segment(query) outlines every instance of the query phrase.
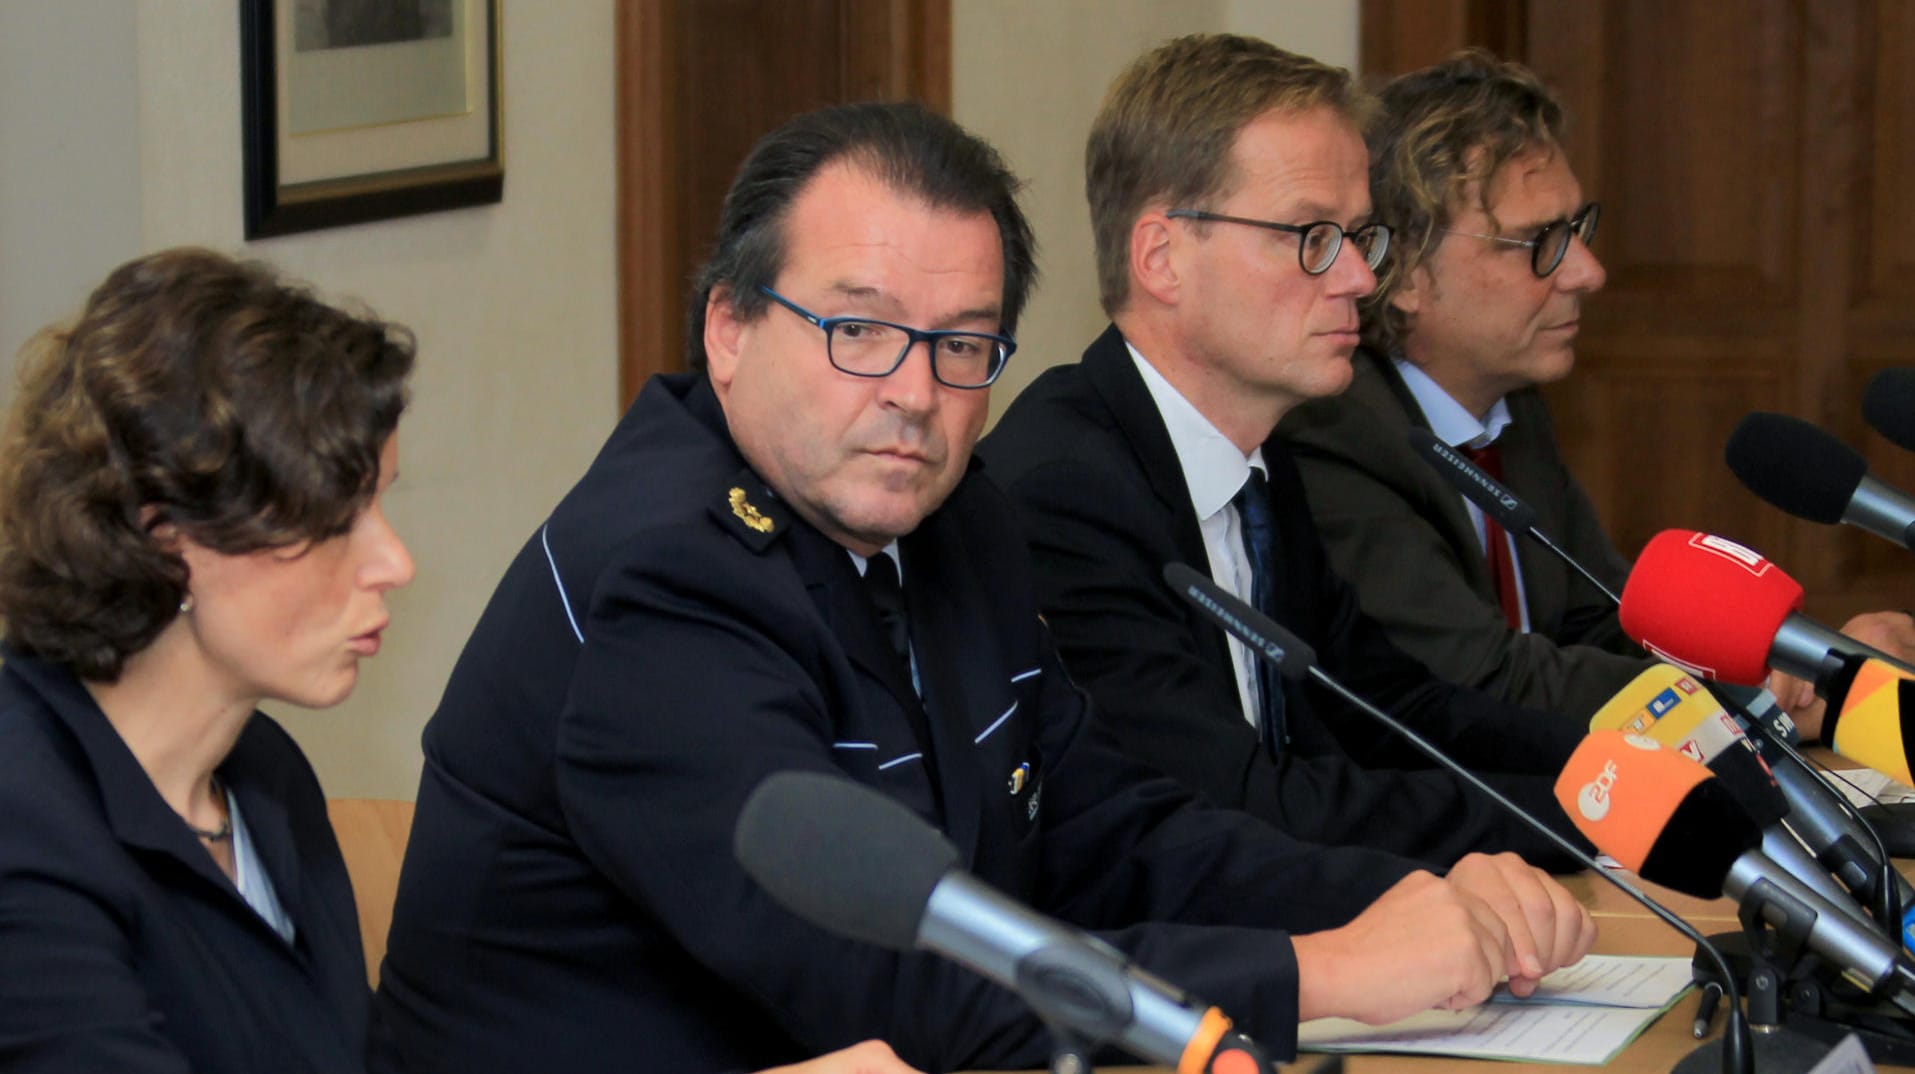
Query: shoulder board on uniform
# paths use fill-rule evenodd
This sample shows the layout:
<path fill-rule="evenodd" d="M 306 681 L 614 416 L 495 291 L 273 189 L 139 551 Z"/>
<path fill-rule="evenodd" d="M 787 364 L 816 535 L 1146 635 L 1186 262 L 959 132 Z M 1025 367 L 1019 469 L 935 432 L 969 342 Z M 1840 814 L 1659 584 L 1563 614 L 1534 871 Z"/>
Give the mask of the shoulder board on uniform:
<path fill-rule="evenodd" d="M 711 507 L 712 513 L 722 527 L 737 537 L 754 551 L 763 552 L 791 526 L 792 518 L 790 511 L 752 471 L 744 469 L 723 485 Z"/>

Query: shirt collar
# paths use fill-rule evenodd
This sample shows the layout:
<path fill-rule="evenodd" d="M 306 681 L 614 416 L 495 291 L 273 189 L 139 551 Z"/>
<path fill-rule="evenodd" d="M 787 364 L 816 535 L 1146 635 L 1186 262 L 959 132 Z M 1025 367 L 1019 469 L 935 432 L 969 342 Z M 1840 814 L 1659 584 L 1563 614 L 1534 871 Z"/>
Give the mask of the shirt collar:
<path fill-rule="evenodd" d="M 1421 368 L 1398 355 L 1392 358 L 1395 367 L 1418 404 L 1433 433 L 1448 446 L 1455 448 L 1479 448 L 1495 442 L 1512 421 L 1505 396 L 1499 397 L 1490 409 L 1484 421 L 1479 421 Z"/>
<path fill-rule="evenodd" d="M 1166 426 L 1198 519 L 1207 519 L 1230 503 L 1247 480 L 1251 466 L 1267 471 L 1260 445 L 1247 457 L 1202 414 L 1127 340 L 1125 344 Z"/>
<path fill-rule="evenodd" d="M 889 556 L 893 562 L 901 582 L 902 578 L 901 556 L 898 541 L 893 540 L 881 549 L 879 553 Z M 864 557 L 853 551 L 846 549 L 847 554 L 853 559 L 855 567 L 861 577 L 865 574 L 868 562 L 868 557 Z"/>

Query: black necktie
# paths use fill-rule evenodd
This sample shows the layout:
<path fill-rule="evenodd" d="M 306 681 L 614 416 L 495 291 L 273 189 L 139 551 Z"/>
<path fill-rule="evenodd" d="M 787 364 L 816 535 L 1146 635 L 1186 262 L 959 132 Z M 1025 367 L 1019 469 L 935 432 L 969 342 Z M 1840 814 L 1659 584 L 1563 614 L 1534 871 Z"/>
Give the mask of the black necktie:
<path fill-rule="evenodd" d="M 1276 619 L 1274 584 L 1277 538 L 1275 522 L 1266 481 L 1261 470 L 1252 467 L 1244 485 L 1232 500 L 1241 520 L 1252 576 L 1252 602 L 1259 611 Z M 1260 656 L 1252 652 L 1262 709 L 1260 731 L 1273 756 L 1284 741 L 1284 698 L 1281 678 L 1274 667 Z"/>
<path fill-rule="evenodd" d="M 908 670 L 910 666 L 910 649 L 909 628 L 904 598 L 896 566 L 889 555 L 881 552 L 868 558 L 863 580 L 865 588 L 880 622 L 894 651 Z"/>
<path fill-rule="evenodd" d="M 915 692 L 918 687 L 918 679 L 912 663 L 909 624 L 897 566 L 890 556 L 881 551 L 867 559 L 863 582 L 865 591 L 892 648 L 899 658 L 908 682 Z M 937 801 L 942 802 L 937 765 L 933 751 L 933 743 L 926 712 L 921 704 L 904 705 L 904 712 L 918 746 Z"/>

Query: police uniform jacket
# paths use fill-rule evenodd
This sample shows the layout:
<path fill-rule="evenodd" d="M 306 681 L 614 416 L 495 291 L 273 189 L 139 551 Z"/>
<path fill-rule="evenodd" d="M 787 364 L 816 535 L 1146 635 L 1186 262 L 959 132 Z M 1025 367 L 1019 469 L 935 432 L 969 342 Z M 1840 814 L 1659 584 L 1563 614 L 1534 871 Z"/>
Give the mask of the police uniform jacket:
<path fill-rule="evenodd" d="M 1013 994 L 931 954 L 898 954 L 834 937 L 783 911 L 743 873 L 731 854 L 734 823 L 750 790 L 781 769 L 835 773 L 893 796 L 949 835 L 970 872 L 1046 913 L 1103 932 L 1144 966 L 1222 1006 L 1283 1054 L 1294 1048 L 1297 972 L 1286 932 L 1340 925 L 1413 867 L 1387 854 L 1306 847 L 1238 813 L 1198 808 L 1176 784 L 1146 774 L 1085 734 L 1085 700 L 1062 671 L 1030 598 L 1028 569 L 1002 496 L 974 471 L 900 548 L 923 702 L 882 634 L 848 553 L 796 518 L 743 463 L 705 379 L 654 378 L 586 473 L 514 560 L 469 641 L 425 736 L 426 765 L 379 996 L 411 1071 L 755 1070 L 879 1036 L 923 1069 L 1045 1066 L 1049 1036 Z"/>

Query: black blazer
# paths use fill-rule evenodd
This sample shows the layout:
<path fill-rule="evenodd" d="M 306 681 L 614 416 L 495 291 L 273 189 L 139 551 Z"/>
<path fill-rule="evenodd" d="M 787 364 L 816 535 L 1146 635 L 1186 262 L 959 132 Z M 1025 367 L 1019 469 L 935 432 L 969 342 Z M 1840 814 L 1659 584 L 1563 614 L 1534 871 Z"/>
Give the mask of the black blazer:
<path fill-rule="evenodd" d="M 1285 688 L 1290 745 L 1273 758 L 1243 717 L 1226 636 L 1178 598 L 1160 577 L 1164 563 L 1179 560 L 1208 572 L 1202 533 L 1168 431 L 1118 331 L 1112 327 L 1088 348 L 1079 364 L 1050 368 L 1020 394 L 978 449 L 1019 510 L 1033 559 L 1040 602 L 1068 666 L 1097 700 L 1097 712 L 1126 751 L 1167 771 L 1219 803 L 1245 809 L 1305 839 L 1379 847 L 1444 866 L 1471 850 L 1515 850 L 1540 865 L 1570 869 L 1574 862 L 1398 739 L 1317 686 Z M 1553 776 L 1583 734 L 1571 721 L 1512 706 L 1439 680 L 1387 641 L 1378 625 L 1360 612 L 1349 586 L 1330 569 L 1305 503 L 1301 483 L 1285 447 L 1273 438 L 1263 446 L 1283 561 L 1278 583 L 1279 621 L 1316 649 L 1323 667 L 1422 732 L 1567 834 L 1574 830 L 1553 799 Z"/>
<path fill-rule="evenodd" d="M 742 462 L 705 380 L 665 377 L 650 382 L 588 471 L 511 564 L 467 645 L 425 736 L 426 763 L 378 1000 L 413 1071 L 755 1070 L 879 1036 L 923 1069 L 1037 1067 L 1049 1060 L 1046 1032 L 1012 994 L 934 955 L 893 953 L 829 936 L 775 906 L 732 860 L 732 829 L 746 795 L 770 773 L 797 769 L 839 774 L 899 799 L 952 837 L 968 869 L 1018 899 L 1109 936 L 1145 966 L 1225 1007 L 1285 1055 L 1294 1048 L 1295 962 L 1285 928 L 1310 931 L 1343 922 L 1412 867 L 1386 854 L 1307 848 L 1238 813 L 1195 808 L 1183 791 L 1082 734 L 1085 701 L 1059 668 L 1030 596 L 1028 569 L 1003 496 L 974 474 L 900 546 L 911 627 L 924 687 L 925 741 L 913 731 L 910 674 L 885 641 L 846 552 L 792 515 Z"/>
<path fill-rule="evenodd" d="M 315 776 L 291 738 L 269 718 L 256 712 L 218 772 L 233 794 L 297 936 L 290 946 L 246 904 L 179 817 L 171 811 L 88 693 L 67 669 L 7 650 L 0 674 L 0 939 L 0 1069 L 30 1071 L 194 1072 L 198 1074 L 364 1071 L 369 1008 L 365 966 L 350 884 Z"/>
<path fill-rule="evenodd" d="M 1340 396 L 1310 402 L 1288 414 L 1278 429 L 1294 453 L 1318 527 L 1337 568 L 1355 583 L 1365 610 L 1388 629 L 1392 640 L 1444 677 L 1525 704 L 1585 719 L 1651 663 L 1619 627 L 1614 604 L 1567 565 L 1532 542 L 1522 541 L 1519 559 L 1532 630 L 1526 633 L 1508 629 L 1473 523 L 1460 495 L 1407 445 L 1407 429 L 1428 426 L 1420 407 L 1390 361 L 1370 351 L 1356 353 L 1353 386 Z M 1539 529 L 1619 592 L 1630 568 L 1604 532 L 1591 501 L 1561 459 L 1547 404 L 1530 388 L 1507 396 L 1512 422 L 1499 439 L 1506 484 L 1537 512 Z"/>

